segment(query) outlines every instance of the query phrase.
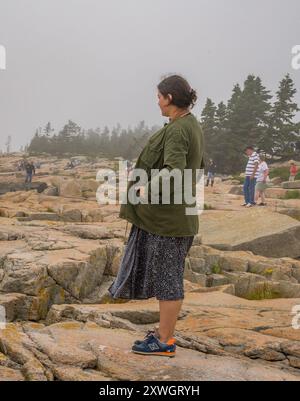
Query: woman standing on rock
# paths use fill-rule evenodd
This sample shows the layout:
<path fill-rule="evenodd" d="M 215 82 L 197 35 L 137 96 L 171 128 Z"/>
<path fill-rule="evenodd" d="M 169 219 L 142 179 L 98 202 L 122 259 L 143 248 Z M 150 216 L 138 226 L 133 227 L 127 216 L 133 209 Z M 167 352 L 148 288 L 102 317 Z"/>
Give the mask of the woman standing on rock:
<path fill-rule="evenodd" d="M 192 190 L 192 196 L 196 196 L 196 184 L 199 178 L 195 170 L 203 168 L 204 139 L 200 123 L 190 110 L 194 105 L 197 99 L 196 93 L 184 78 L 177 75 L 172 75 L 162 80 L 158 86 L 158 102 L 162 115 L 169 118 L 169 122 L 164 125 L 160 130 L 153 134 L 137 159 L 135 169 L 143 169 L 147 174 L 148 180 L 146 184 L 137 186 L 133 181 L 128 186 L 127 197 L 130 187 L 134 184 L 140 198 L 147 202 L 134 204 L 127 199 L 127 203 L 122 203 L 119 216 L 132 224 L 127 244 L 116 279 L 110 287 L 109 291 L 113 298 L 132 299 L 145 299 L 156 297 L 159 302 L 160 316 L 159 327 L 149 331 L 143 340 L 136 341 L 132 348 L 132 352 L 150 355 L 175 356 L 176 345 L 173 337 L 177 319 L 184 299 L 184 289 L 183 282 L 185 258 L 193 242 L 194 236 L 198 233 L 199 225 L 198 214 L 186 214 L 186 208 L 195 207 L 196 203 L 186 203 L 181 187 L 182 201 L 179 205 L 172 197 L 179 193 L 169 180 L 171 199 L 169 203 L 161 202 L 162 196 L 160 189 L 156 193 L 159 198 L 159 205 L 152 202 L 151 193 L 155 192 L 153 185 L 154 181 L 158 182 L 160 174 L 164 175 L 178 169 L 182 174 L 185 169 L 190 169 L 193 178 L 190 183 Z M 159 175 L 151 176 L 152 169 L 158 169 Z"/>

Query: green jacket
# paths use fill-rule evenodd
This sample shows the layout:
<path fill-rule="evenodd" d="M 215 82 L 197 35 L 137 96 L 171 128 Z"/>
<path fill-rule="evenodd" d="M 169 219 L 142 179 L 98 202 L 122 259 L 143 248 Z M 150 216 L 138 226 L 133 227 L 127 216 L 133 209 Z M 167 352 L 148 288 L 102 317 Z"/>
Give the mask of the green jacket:
<path fill-rule="evenodd" d="M 182 171 L 186 169 L 192 169 L 192 193 L 195 197 L 196 191 L 196 169 L 203 169 L 204 142 L 203 133 L 199 122 L 193 113 L 189 113 L 188 115 L 174 120 L 168 123 L 157 132 L 151 136 L 138 158 L 135 167 L 143 169 L 147 172 L 148 182 L 148 199 L 151 200 L 151 182 L 158 179 L 161 183 L 162 178 L 151 174 L 151 169 L 157 169 L 161 172 L 174 169 L 178 169 Z M 174 201 L 175 185 L 172 179 L 170 180 L 171 196 L 171 200 L 170 204 L 161 204 L 161 189 L 159 192 L 159 204 L 154 204 L 150 202 L 147 204 L 140 203 L 135 205 L 129 202 L 121 204 L 119 217 L 127 220 L 138 227 L 150 233 L 157 234 L 163 236 L 172 236 L 176 237 L 185 236 L 192 236 L 197 234 L 199 229 L 199 215 L 186 215 L 186 208 L 195 206 L 197 203 L 186 204 L 182 195 L 183 203 L 178 205 Z M 127 195 L 130 188 L 135 182 L 139 185 L 143 185 L 138 179 L 134 181 L 129 181 Z M 184 185 L 184 177 L 182 183 Z"/>

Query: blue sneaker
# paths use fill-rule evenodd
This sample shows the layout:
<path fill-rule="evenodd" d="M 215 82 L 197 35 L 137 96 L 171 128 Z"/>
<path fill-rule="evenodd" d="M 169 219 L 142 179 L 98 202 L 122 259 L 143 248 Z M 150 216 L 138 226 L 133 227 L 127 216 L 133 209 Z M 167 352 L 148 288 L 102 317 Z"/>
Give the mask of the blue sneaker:
<path fill-rule="evenodd" d="M 148 355 L 154 355 L 161 356 L 174 357 L 176 353 L 176 348 L 175 339 L 171 338 L 167 343 L 163 343 L 153 334 L 149 334 L 146 339 L 138 344 L 136 342 L 132 347 L 132 352 L 139 354 Z"/>
<path fill-rule="evenodd" d="M 153 329 L 148 330 L 146 335 L 145 335 L 143 340 L 137 340 L 133 343 L 136 344 L 140 344 L 145 340 L 152 334 L 156 336 L 158 339 L 159 337 L 159 332 L 157 327 L 156 327 Z"/>

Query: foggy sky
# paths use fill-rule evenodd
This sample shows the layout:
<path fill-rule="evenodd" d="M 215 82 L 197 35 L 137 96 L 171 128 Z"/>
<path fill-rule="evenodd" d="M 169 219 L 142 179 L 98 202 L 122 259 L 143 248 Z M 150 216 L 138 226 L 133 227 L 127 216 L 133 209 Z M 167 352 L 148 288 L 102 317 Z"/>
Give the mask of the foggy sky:
<path fill-rule="evenodd" d="M 50 121 L 56 130 L 60 130 L 67 119 L 72 119 L 85 129 L 108 125 L 110 129 L 119 122 L 123 127 L 133 126 L 143 119 L 150 126 L 155 124 L 162 125 L 166 120 L 160 113 L 157 103 L 157 85 L 163 75 L 169 73 L 178 73 L 184 75 L 198 92 L 199 100 L 193 111 L 198 116 L 206 98 L 211 97 L 216 103 L 222 100 L 227 101 L 235 82 L 242 84 L 249 72 L 261 76 L 265 85 L 274 93 L 279 81 L 289 71 L 300 93 L 300 71 L 294 71 L 291 66 L 291 48 L 300 43 L 300 0 L 90 0 L 0 0 L 0 44 L 5 46 L 7 54 L 7 69 L 0 72 L 0 149 L 4 149 L 4 144 L 8 135 L 13 137 L 13 150 L 29 142 L 36 128 Z M 300 105 L 299 92 L 296 99 Z"/>

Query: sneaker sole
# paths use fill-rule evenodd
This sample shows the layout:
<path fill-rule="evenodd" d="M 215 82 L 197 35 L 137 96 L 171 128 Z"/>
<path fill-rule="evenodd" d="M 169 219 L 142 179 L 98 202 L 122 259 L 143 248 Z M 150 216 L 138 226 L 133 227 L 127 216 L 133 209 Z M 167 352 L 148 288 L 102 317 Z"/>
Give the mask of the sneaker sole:
<path fill-rule="evenodd" d="M 158 352 L 152 353 L 148 352 L 144 352 L 132 350 L 133 353 L 144 355 L 160 356 L 171 357 L 175 357 L 176 353 L 174 352 Z"/>

